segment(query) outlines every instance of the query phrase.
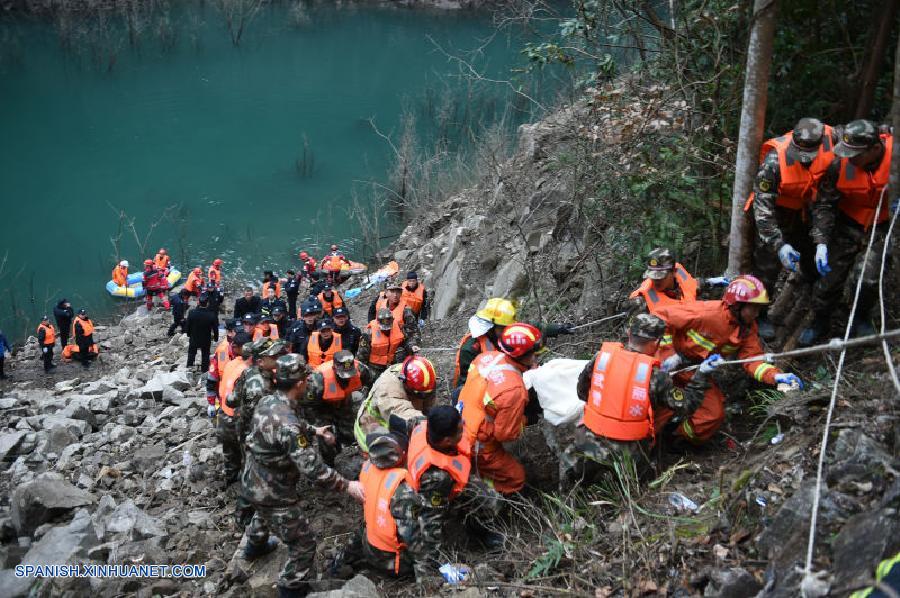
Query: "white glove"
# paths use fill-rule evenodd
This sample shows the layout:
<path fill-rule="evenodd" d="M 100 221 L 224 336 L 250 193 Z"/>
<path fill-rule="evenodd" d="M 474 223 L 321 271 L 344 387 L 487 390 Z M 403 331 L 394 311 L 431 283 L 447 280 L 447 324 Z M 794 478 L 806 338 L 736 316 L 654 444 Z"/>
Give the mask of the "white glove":
<path fill-rule="evenodd" d="M 207 414 L 209 418 L 213 418 L 217 415 L 217 410 L 215 406 L 213 405 L 208 405 L 207 410 Z"/>
<path fill-rule="evenodd" d="M 42 350 L 42 352 L 46 354 L 48 352 L 48 348 L 47 347 L 43 347 Z"/>
<path fill-rule="evenodd" d="M 683 361 L 681 356 L 677 353 L 665 359 L 661 364 L 660 369 L 665 372 L 669 372 L 675 370 L 681 365 Z"/>
<path fill-rule="evenodd" d="M 795 250 L 790 244 L 784 244 L 778 251 L 778 256 L 784 268 L 791 271 L 796 271 L 798 263 L 800 259 L 800 253 Z"/>
<path fill-rule="evenodd" d="M 711 373 L 714 369 L 724 361 L 722 357 L 718 354 L 712 354 L 704 360 L 701 364 L 699 368 L 699 372 L 705 374 Z"/>
<path fill-rule="evenodd" d="M 457 565 L 446 563 L 439 568 L 440 573 L 449 584 L 456 584 L 467 579 L 471 573 L 470 568 L 465 565 Z"/>
<path fill-rule="evenodd" d="M 360 503 L 364 503 L 365 499 L 365 495 L 364 488 L 360 482 L 355 480 L 354 481 L 350 481 L 346 492 L 355 500 Z"/>
<path fill-rule="evenodd" d="M 424 329 L 425 323 L 426 322 L 422 319 L 419 319 L 418 322 L 418 326 L 420 330 Z"/>
<path fill-rule="evenodd" d="M 823 276 L 830 273 L 831 269 L 828 262 L 828 250 L 826 244 L 818 244 L 816 249 L 815 260 L 816 267 L 819 274 Z"/>

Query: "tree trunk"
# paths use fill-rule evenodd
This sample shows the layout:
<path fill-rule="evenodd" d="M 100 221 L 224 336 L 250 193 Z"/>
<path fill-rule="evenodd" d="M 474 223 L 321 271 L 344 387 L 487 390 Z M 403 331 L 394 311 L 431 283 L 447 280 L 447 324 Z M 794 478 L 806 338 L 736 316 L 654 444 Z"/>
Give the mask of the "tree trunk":
<path fill-rule="evenodd" d="M 883 0 L 876 23 L 873 28 L 873 34 L 869 36 L 871 49 L 867 56 L 860 76 L 858 80 L 858 93 L 855 110 L 855 119 L 868 118 L 872 108 L 876 84 L 884 64 L 891 31 L 895 23 L 899 3 L 895 0 Z"/>
<path fill-rule="evenodd" d="M 763 135 L 767 97 L 767 86 L 772 58 L 777 0 L 755 0 L 750 38 L 748 46 L 744 89 L 732 200 L 731 219 L 727 273 L 732 276 L 746 271 L 749 266 L 750 250 L 747 231 L 749 226 L 743 206 L 752 189 L 758 166 L 758 154 Z"/>

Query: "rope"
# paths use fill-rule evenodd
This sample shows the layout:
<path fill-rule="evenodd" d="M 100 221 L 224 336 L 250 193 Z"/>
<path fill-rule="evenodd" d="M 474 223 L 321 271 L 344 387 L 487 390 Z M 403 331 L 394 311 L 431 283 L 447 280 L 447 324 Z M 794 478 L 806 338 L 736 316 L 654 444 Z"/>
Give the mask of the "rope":
<path fill-rule="evenodd" d="M 818 460 L 815 491 L 812 508 L 807 552 L 801 591 L 804 597 L 819 596 L 818 592 L 807 592 L 815 587 L 820 583 L 812 571 L 812 565 L 815 543 L 815 539 L 824 465 L 832 419 L 840 380 L 846 355 L 846 346 L 841 352 L 838 363 L 826 418 Z M 844 335 L 843 342 L 847 343 L 855 317 L 865 272 L 865 268 L 875 237 L 877 216 L 881 210 L 885 193 L 889 187 L 885 185 L 882 190 L 873 218 L 872 229 L 863 259 L 863 268 L 856 285 L 855 294 Z"/>
<path fill-rule="evenodd" d="M 624 312 L 599 319 L 588 323 L 575 326 L 570 328 L 570 330 L 576 330 L 584 328 L 598 324 L 607 321 L 619 318 L 626 316 L 629 312 Z"/>
<path fill-rule="evenodd" d="M 890 225 L 886 234 L 885 240 L 882 252 L 881 266 L 879 276 L 879 296 L 881 327 L 881 333 L 885 334 L 886 318 L 884 301 L 883 284 L 887 255 L 893 228 L 896 223 L 900 209 L 897 209 L 893 214 Z M 887 366 L 894 386 L 898 393 L 900 393 L 900 380 L 893 362 L 887 342 L 882 338 L 882 346 Z"/>

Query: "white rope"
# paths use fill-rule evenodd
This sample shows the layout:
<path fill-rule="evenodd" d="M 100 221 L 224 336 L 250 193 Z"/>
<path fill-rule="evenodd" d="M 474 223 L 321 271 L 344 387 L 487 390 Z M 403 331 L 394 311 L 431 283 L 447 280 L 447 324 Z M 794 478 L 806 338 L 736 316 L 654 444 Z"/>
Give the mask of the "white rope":
<path fill-rule="evenodd" d="M 814 551 L 824 463 L 830 430 L 839 384 L 846 355 L 846 347 L 841 351 L 837 367 L 822 437 L 817 469 L 815 491 L 812 508 L 804 577 L 801 583 L 801 593 L 806 598 L 811 598 L 822 594 L 806 591 L 818 586 L 820 582 L 812 571 L 812 563 Z M 845 344 L 849 338 L 851 329 L 853 325 L 866 267 L 876 231 L 877 216 L 880 212 L 887 186 L 886 184 L 882 191 L 872 222 L 872 229 L 863 259 L 862 268 L 856 286 L 854 297 L 843 340 Z"/>
<path fill-rule="evenodd" d="M 570 328 L 570 330 L 576 330 L 584 328 L 598 324 L 607 321 L 619 318 L 626 316 L 628 312 L 624 312 L 599 319 L 588 323 L 575 326 Z"/>
<path fill-rule="evenodd" d="M 897 209 L 893 215 L 887 232 L 885 238 L 884 246 L 882 252 L 881 266 L 879 276 L 879 296 L 881 327 L 881 333 L 884 334 L 886 323 L 886 317 L 884 301 L 883 284 L 887 255 L 890 244 L 893 228 L 896 223 L 900 209 Z M 896 390 L 900 395 L 900 381 L 892 359 L 887 341 L 882 338 L 882 346 L 887 366 L 893 383 Z"/>

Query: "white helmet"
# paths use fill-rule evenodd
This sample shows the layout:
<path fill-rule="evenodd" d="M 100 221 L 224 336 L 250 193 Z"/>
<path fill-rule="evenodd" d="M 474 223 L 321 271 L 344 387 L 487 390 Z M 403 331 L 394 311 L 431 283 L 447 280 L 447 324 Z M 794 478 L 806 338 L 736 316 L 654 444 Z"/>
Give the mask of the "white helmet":
<path fill-rule="evenodd" d="M 119 266 L 124 267 L 129 267 L 129 264 L 127 260 L 122 260 L 121 262 L 120 260 Z"/>

